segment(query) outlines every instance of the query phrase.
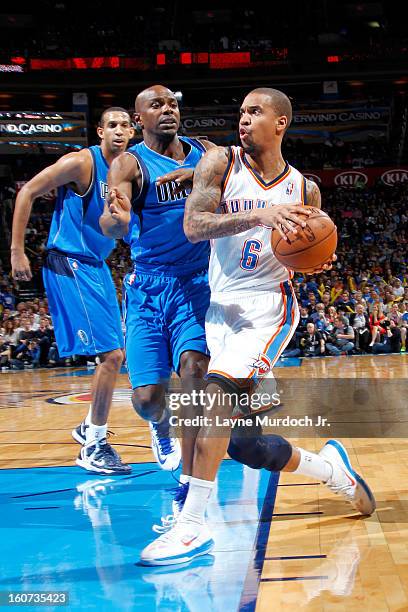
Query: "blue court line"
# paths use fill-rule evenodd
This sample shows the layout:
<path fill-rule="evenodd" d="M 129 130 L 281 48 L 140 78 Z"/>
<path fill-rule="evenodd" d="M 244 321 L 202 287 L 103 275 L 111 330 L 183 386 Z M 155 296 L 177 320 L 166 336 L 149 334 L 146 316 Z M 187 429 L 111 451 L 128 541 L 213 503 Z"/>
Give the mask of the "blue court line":
<path fill-rule="evenodd" d="M 260 517 L 255 546 L 255 555 L 252 563 L 249 564 L 243 588 L 238 610 L 241 612 L 254 612 L 257 604 L 257 598 L 265 557 L 267 545 L 276 497 L 278 483 L 280 474 L 275 472 L 271 472 L 267 489 Z"/>
<path fill-rule="evenodd" d="M 305 555 L 285 556 L 265 557 L 264 561 L 277 560 L 293 560 L 310 559 L 314 559 L 327 558 L 327 555 L 319 554 L 321 555 Z"/>
<path fill-rule="evenodd" d="M 315 482 L 311 483 L 299 483 L 283 484 L 279 484 L 276 486 L 283 487 L 304 486 L 317 486 L 321 484 L 320 482 Z"/>
<path fill-rule="evenodd" d="M 261 582 L 273 582 L 288 581 L 307 580 L 328 579 L 328 578 L 327 574 L 326 576 L 297 576 L 291 577 L 269 578 L 263 578 L 262 577 Z"/>

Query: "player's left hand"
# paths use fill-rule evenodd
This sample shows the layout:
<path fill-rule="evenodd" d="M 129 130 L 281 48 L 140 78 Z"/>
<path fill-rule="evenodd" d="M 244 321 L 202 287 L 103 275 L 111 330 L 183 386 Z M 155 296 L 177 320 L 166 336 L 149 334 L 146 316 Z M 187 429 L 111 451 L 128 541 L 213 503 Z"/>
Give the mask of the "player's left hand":
<path fill-rule="evenodd" d="M 176 188 L 175 193 L 180 193 L 184 189 L 191 188 L 193 184 L 193 180 L 194 170 L 190 168 L 181 168 L 161 176 L 156 179 L 156 184 L 161 185 L 166 183 L 173 182 L 176 184 Z"/>
<path fill-rule="evenodd" d="M 320 268 L 313 270 L 313 272 L 309 272 L 306 274 L 313 275 L 331 270 L 333 266 L 333 263 L 337 261 L 337 256 L 338 255 L 334 254 L 331 259 L 327 262 Z"/>

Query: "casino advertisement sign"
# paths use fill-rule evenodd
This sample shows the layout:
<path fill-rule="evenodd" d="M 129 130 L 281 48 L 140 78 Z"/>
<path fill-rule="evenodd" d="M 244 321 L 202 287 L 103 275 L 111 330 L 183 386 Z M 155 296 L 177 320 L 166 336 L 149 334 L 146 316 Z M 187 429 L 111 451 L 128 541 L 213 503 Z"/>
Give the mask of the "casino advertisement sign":
<path fill-rule="evenodd" d="M 408 186 L 408 166 L 402 166 L 398 167 L 374 167 L 358 169 L 313 170 L 303 172 L 304 176 L 318 184 L 319 186 L 332 187 L 357 188 L 371 187 L 380 184 L 391 187 L 404 184 Z"/>
<path fill-rule="evenodd" d="M 87 126 L 85 114 L 78 112 L 50 112 L 12 111 L 1 111 L 0 116 L 0 153 L 22 153 L 25 149 L 43 151 L 80 149 L 87 145 Z"/>
<path fill-rule="evenodd" d="M 332 135 L 344 141 L 365 140 L 369 138 L 383 138 L 389 129 L 390 113 L 390 107 L 362 107 L 331 108 L 322 110 L 300 110 L 294 112 L 292 122 L 287 134 L 288 138 L 298 138 L 310 142 L 323 142 Z M 230 106 L 214 111 L 186 109 L 181 125 L 186 134 L 196 136 L 228 137 L 229 144 L 238 144 L 237 132 L 239 117 L 238 112 L 231 112 Z"/>

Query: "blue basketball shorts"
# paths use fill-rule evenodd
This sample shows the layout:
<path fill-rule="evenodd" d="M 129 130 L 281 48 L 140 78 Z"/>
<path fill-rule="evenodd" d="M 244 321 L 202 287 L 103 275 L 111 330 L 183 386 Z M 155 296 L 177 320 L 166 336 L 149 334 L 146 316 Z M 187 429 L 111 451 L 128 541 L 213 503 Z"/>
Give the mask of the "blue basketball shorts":
<path fill-rule="evenodd" d="M 48 252 L 43 269 L 43 278 L 54 328 L 58 349 L 60 356 L 81 355 L 93 355 L 108 352 L 125 346 L 119 307 L 115 289 L 109 268 L 105 262 L 90 264 L 65 255 Z"/>
<path fill-rule="evenodd" d="M 205 316 L 210 299 L 207 270 L 186 276 L 178 277 L 147 273 L 130 273 L 124 279 L 123 306 L 126 328 L 126 357 L 129 376 L 132 388 L 153 384 L 167 383 L 173 370 L 179 374 L 181 354 L 186 351 L 195 351 L 208 355 L 205 334 Z"/>

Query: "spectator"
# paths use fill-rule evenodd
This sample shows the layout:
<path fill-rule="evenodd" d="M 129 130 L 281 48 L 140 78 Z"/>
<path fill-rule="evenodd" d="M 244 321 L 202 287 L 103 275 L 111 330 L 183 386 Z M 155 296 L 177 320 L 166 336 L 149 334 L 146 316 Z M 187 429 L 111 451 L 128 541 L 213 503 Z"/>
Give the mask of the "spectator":
<path fill-rule="evenodd" d="M 370 340 L 370 328 L 368 315 L 366 313 L 362 304 L 357 304 L 355 308 L 355 313 L 350 314 L 350 324 L 354 330 L 355 336 L 355 347 L 356 351 L 361 352 L 368 352 L 368 348 Z"/>
<path fill-rule="evenodd" d="M 307 323 L 307 328 L 300 341 L 300 345 L 303 352 L 303 356 L 308 357 L 316 357 L 325 354 L 325 343 L 322 334 L 316 330 L 314 323 Z"/>
<path fill-rule="evenodd" d="M 368 347 L 372 347 L 379 339 L 379 337 L 385 333 L 385 330 L 383 326 L 381 326 L 381 321 L 385 320 L 385 316 L 382 311 L 380 304 L 374 304 L 373 309 L 369 317 L 369 323 L 371 334 L 371 341 Z"/>
<path fill-rule="evenodd" d="M 394 320 L 389 320 L 387 319 L 382 323 L 386 330 L 382 342 L 378 342 L 374 344 L 372 348 L 373 354 L 386 353 L 399 353 L 401 350 L 401 331 L 395 324 Z"/>
<path fill-rule="evenodd" d="M 396 278 L 392 284 L 393 288 L 393 295 L 396 297 L 402 298 L 404 295 L 404 287 L 403 287 L 400 279 Z"/>
<path fill-rule="evenodd" d="M 327 350 L 329 354 L 337 356 L 351 353 L 354 347 L 354 329 L 349 325 L 346 317 L 337 316 L 335 320 L 335 327 L 326 345 Z"/>

